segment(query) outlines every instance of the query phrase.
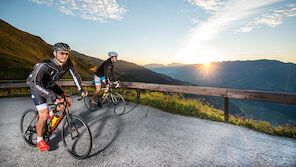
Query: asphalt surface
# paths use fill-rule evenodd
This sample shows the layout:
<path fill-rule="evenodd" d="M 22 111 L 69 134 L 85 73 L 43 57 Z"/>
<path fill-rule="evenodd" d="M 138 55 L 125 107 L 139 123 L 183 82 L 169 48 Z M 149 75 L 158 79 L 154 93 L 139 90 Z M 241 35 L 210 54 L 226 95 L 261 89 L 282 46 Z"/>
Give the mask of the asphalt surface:
<path fill-rule="evenodd" d="M 46 152 L 41 152 L 35 147 L 31 147 L 24 142 L 21 136 L 19 127 L 21 114 L 26 109 L 34 108 L 32 100 L 26 97 L 16 97 L 12 98 L 0 98 L 0 166 L 72 166 L 77 166 L 81 167 L 88 166 L 296 166 L 296 140 L 288 138 L 271 136 L 241 127 L 228 124 L 187 117 L 167 113 L 150 107 L 129 103 L 127 107 L 128 113 L 120 117 L 111 112 L 106 106 L 100 110 L 93 112 L 86 111 L 83 102 L 75 100 L 74 104 L 71 108 L 72 113 L 81 116 L 87 122 L 91 129 L 93 140 L 93 146 L 89 158 L 82 160 L 77 160 L 71 157 L 64 148 L 60 133 L 61 123 L 49 142 L 51 149 Z"/>

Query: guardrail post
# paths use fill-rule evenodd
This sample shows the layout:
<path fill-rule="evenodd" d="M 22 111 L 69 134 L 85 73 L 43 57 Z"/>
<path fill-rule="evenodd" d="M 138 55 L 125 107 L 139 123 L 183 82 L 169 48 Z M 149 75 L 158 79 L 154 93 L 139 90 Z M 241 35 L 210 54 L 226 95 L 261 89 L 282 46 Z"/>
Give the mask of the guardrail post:
<path fill-rule="evenodd" d="M 228 121 L 229 115 L 229 98 L 224 98 L 224 120 L 227 121 Z"/>
<path fill-rule="evenodd" d="M 140 89 L 136 89 L 137 95 L 137 100 L 140 100 Z"/>

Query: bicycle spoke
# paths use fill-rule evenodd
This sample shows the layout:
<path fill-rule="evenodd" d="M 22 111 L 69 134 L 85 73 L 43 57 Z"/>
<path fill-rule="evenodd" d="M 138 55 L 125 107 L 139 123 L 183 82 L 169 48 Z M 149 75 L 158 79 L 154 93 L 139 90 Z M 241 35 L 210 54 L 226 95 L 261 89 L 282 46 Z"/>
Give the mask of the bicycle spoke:
<path fill-rule="evenodd" d="M 112 93 L 110 97 L 111 97 L 111 101 L 113 105 L 114 109 L 113 107 L 113 111 L 117 114 L 120 115 L 124 114 L 124 113 L 126 109 L 126 103 L 124 99 L 119 93 L 115 92 L 113 93 Z"/>
<path fill-rule="evenodd" d="M 38 115 L 36 110 L 29 109 L 24 112 L 21 118 L 21 121 L 20 128 L 22 136 L 26 143 L 30 145 L 31 146 L 35 146 L 36 144 L 37 139 L 36 124 L 38 119 Z"/>
<path fill-rule="evenodd" d="M 65 121 L 63 125 L 62 134 L 64 145 L 69 153 L 75 158 L 80 159 L 82 159 L 88 156 L 91 150 L 92 144 L 92 140 L 91 133 L 87 125 L 80 117 L 71 114 L 70 118 Z"/>

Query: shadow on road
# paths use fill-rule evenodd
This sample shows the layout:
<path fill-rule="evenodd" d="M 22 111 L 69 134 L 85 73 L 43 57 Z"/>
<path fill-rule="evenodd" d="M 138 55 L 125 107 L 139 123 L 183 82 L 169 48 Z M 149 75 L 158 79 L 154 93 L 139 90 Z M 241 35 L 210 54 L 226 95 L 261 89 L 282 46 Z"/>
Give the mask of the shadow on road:
<path fill-rule="evenodd" d="M 79 113 L 79 116 L 83 118 L 86 122 L 90 128 L 92 133 L 93 143 L 92 151 L 88 158 L 95 156 L 103 152 L 104 151 L 114 142 L 121 132 L 123 127 L 123 122 L 121 118 L 115 114 L 108 107 L 105 107 L 93 112 L 88 111 Z"/>
<path fill-rule="evenodd" d="M 127 107 L 125 113 L 122 115 L 125 115 L 129 113 L 135 109 L 135 108 L 139 105 L 135 103 L 131 103 L 127 101 L 126 104 Z M 132 106 L 130 105 L 133 104 L 135 105 L 130 109 L 127 110 L 128 106 Z"/>
<path fill-rule="evenodd" d="M 61 131 L 60 129 L 56 129 L 54 133 L 55 135 L 53 138 L 52 136 L 48 142 L 48 144 L 50 147 L 49 151 L 53 151 L 58 149 L 59 148 L 58 144 L 61 140 L 62 142 Z"/>

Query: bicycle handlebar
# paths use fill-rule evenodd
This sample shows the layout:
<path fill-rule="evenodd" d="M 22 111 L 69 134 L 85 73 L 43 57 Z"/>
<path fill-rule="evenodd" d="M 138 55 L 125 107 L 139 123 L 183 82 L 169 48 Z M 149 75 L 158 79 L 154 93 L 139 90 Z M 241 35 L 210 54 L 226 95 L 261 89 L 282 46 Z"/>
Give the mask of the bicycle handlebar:
<path fill-rule="evenodd" d="M 80 92 L 71 92 L 73 93 L 69 93 L 61 96 L 62 97 L 69 97 L 73 95 L 78 95 L 79 94 L 80 96 Z"/>
<path fill-rule="evenodd" d="M 63 102 L 67 101 L 63 98 L 68 97 L 69 97 L 73 95 L 78 95 L 79 94 L 80 96 L 80 92 L 73 92 L 66 94 L 58 96 L 62 98 L 58 98 L 60 99 L 64 99 L 64 101 L 56 104 L 52 103 L 48 104 L 48 106 L 54 106 L 53 110 L 54 109 L 55 109 L 59 106 L 63 104 L 65 103 Z M 81 100 L 83 97 L 80 98 L 80 99 Z"/>
<path fill-rule="evenodd" d="M 117 88 L 118 88 L 120 84 L 120 82 L 118 81 L 114 81 L 116 82 L 111 82 L 109 83 L 111 88 L 114 88 L 112 87 Z"/>

